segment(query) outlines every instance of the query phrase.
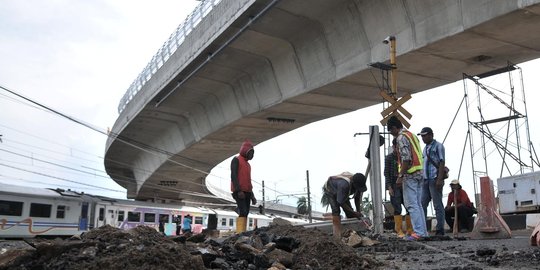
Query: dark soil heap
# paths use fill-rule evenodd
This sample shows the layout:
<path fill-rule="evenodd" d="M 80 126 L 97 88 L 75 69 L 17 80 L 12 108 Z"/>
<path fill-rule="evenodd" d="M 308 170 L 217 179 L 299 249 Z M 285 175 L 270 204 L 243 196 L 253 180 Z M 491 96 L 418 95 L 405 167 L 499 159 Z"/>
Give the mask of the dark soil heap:
<path fill-rule="evenodd" d="M 266 228 L 262 228 L 261 231 L 266 231 L 263 233 L 277 235 L 281 237 L 291 237 L 299 241 L 298 248 L 292 250 L 296 257 L 296 262 L 293 268 L 296 269 L 366 269 L 375 268 L 381 264 L 369 256 L 360 255 L 357 250 L 344 244 L 340 241 L 336 241 L 333 237 L 317 229 L 307 229 L 302 227 L 288 226 L 273 226 Z"/>
<path fill-rule="evenodd" d="M 39 241 L 34 243 L 36 251 L 31 258 L 19 258 L 19 262 L 8 269 L 115 269 L 205 269 L 202 260 L 198 257 L 191 256 L 184 246 L 172 241 L 160 234 L 153 228 L 142 226 L 126 231 L 109 226 L 103 226 L 82 235 L 80 240 L 74 239 L 47 241 Z"/>
<path fill-rule="evenodd" d="M 180 237 L 164 237 L 153 228 L 142 226 L 126 231 L 108 226 L 101 227 L 84 234 L 80 237 L 63 240 L 42 240 L 31 243 L 37 250 L 28 256 L 20 257 L 9 269 L 158 269 L 328 269 L 372 269 L 382 265 L 367 255 L 360 255 L 358 251 L 334 239 L 327 234 L 316 229 L 308 229 L 286 225 L 266 227 L 221 239 L 207 239 L 202 235 L 196 235 L 190 238 Z"/>

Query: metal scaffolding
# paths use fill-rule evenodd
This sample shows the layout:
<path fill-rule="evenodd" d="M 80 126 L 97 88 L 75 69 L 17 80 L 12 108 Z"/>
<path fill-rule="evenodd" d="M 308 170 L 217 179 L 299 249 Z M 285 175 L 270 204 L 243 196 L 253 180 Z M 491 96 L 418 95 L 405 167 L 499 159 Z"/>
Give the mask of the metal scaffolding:
<path fill-rule="evenodd" d="M 534 171 L 534 165 L 539 166 L 537 157 L 530 139 L 526 100 L 522 72 L 521 68 L 508 62 L 506 67 L 473 76 L 463 73 L 464 97 L 466 106 L 468 126 L 467 140 L 468 138 L 471 157 L 471 163 L 475 194 L 478 194 L 477 181 L 481 176 L 488 176 L 488 170 L 500 168 L 498 177 L 509 176 Z M 492 83 L 495 78 L 491 76 L 504 76 L 508 75 L 508 83 L 500 90 L 484 83 L 488 77 Z M 515 83 L 516 77 L 519 83 Z"/>

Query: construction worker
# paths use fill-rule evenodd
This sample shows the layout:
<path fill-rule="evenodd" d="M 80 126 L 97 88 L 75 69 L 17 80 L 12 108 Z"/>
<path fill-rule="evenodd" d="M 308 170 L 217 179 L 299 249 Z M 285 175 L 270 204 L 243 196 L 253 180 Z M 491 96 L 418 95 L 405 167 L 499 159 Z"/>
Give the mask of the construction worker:
<path fill-rule="evenodd" d="M 408 240 L 417 240 L 423 237 L 428 237 L 425 218 L 421 202 L 423 179 L 422 170 L 423 166 L 422 153 L 419 141 L 417 137 L 409 131 L 404 128 L 401 122 L 396 116 L 391 116 L 387 123 L 387 129 L 396 139 L 398 151 L 398 177 L 396 183 L 397 186 L 403 186 L 403 197 L 405 205 L 410 215 L 414 232 L 405 238 Z"/>
<path fill-rule="evenodd" d="M 344 172 L 342 173 L 328 178 L 323 187 L 324 196 L 328 198 L 332 212 L 333 230 L 333 234 L 334 238 L 339 240 L 341 237 L 341 215 L 340 207 L 344 210 L 347 218 L 351 218 L 353 217 L 360 218 L 362 217 L 360 205 L 363 192 L 367 191 L 366 182 L 366 177 L 360 173 L 353 174 L 349 172 Z M 354 195 L 356 211 L 352 208 L 349 198 L 350 195 Z"/>
<path fill-rule="evenodd" d="M 252 191 L 251 167 L 248 161 L 252 159 L 254 155 L 254 151 L 252 143 L 248 140 L 245 140 L 240 148 L 239 155 L 233 158 L 231 162 L 231 186 L 232 196 L 235 200 L 237 205 L 237 212 L 239 216 L 236 221 L 236 232 L 239 233 L 246 231 L 247 223 L 247 218 L 250 208 L 250 204 L 255 205 L 257 201 Z"/>
<path fill-rule="evenodd" d="M 422 199 L 421 201 L 425 217 L 427 214 L 427 208 L 430 201 L 433 201 L 433 206 L 435 210 L 437 223 L 436 228 L 436 235 L 443 236 L 444 232 L 445 212 L 442 198 L 442 192 L 444 184 L 445 168 L 445 148 L 442 143 L 440 143 L 434 139 L 433 130 L 428 127 L 424 127 L 418 135 L 421 136 L 422 140 L 425 144 L 423 155 L 424 162 L 423 167 L 423 175 L 424 179 L 422 191 Z"/>
<path fill-rule="evenodd" d="M 397 187 L 396 182 L 398 177 L 398 173 L 397 152 L 398 152 L 397 145 L 395 137 L 392 141 L 392 147 L 389 154 L 385 158 L 384 168 L 385 184 L 386 188 L 390 195 L 390 200 L 394 210 L 394 228 L 397 235 L 401 238 L 405 236 L 402 227 L 403 221 L 403 217 L 401 214 L 402 210 L 403 198 L 403 191 L 402 187 Z M 412 232 L 412 226 L 410 216 L 407 211 L 406 219 L 407 229 L 407 233 L 409 236 Z"/>
<path fill-rule="evenodd" d="M 458 224 L 458 228 L 461 233 L 466 233 L 473 229 L 468 227 L 468 219 L 473 216 L 474 212 L 474 207 L 467 194 L 462 188 L 459 182 L 459 180 L 455 179 L 450 182 L 450 186 L 452 190 L 448 196 L 447 205 L 445 208 L 445 214 L 447 224 L 451 228 L 453 227 L 455 211 L 454 207 L 457 205 Z M 454 201 L 457 203 L 454 206 Z"/>

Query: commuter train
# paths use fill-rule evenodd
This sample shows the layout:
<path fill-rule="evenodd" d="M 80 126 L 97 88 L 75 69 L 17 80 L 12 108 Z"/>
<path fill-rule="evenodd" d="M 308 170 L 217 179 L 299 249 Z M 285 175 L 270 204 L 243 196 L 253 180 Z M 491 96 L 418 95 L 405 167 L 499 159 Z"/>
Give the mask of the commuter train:
<path fill-rule="evenodd" d="M 69 236 L 79 234 L 104 225 L 108 225 L 123 229 L 127 229 L 142 225 L 154 227 L 158 230 L 160 220 L 164 221 L 164 234 L 169 235 L 176 235 L 176 228 L 175 217 L 180 216 L 182 221 L 187 214 L 192 215 L 192 232 L 199 233 L 208 226 L 209 222 L 216 224 L 219 231 L 235 231 L 237 214 L 233 211 L 225 210 L 215 210 L 206 208 L 153 203 L 149 202 L 116 199 L 98 196 L 60 189 L 45 189 L 8 185 L 3 184 L 0 193 L 0 238 L 29 238 L 39 236 Z M 257 227 L 267 226 L 272 220 L 273 216 L 250 214 L 248 218 L 247 230 L 251 230 Z M 303 223 L 300 219 L 298 222 Z"/>

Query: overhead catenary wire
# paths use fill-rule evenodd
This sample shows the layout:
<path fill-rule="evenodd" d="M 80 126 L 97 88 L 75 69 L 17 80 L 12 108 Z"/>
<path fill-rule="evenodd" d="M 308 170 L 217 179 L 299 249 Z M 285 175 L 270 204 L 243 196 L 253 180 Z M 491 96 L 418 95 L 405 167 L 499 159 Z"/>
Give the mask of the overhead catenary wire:
<path fill-rule="evenodd" d="M 0 127 L 14 131 L 18 133 L 50 143 L 56 145 L 61 146 L 67 149 L 74 150 L 81 153 L 94 157 L 96 157 L 96 155 L 67 145 L 52 141 L 36 135 L 7 126 L 0 123 Z M 43 150 L 49 152 L 58 154 L 65 155 L 65 152 L 61 152 L 42 147 L 28 144 L 14 139 L 6 139 L 6 141 L 10 141 L 17 144 L 26 146 L 37 149 Z M 85 159 L 81 157 L 75 156 L 70 156 L 70 157 L 86 161 L 98 163 L 95 160 Z M 101 156 L 97 155 L 97 157 L 101 159 L 105 159 Z"/>
<path fill-rule="evenodd" d="M 33 100 L 5 87 L 0 84 L 0 88 L 39 107 L 56 114 L 71 121 L 88 128 L 105 136 L 114 138 L 121 142 L 148 153 L 153 154 L 163 154 L 167 156 L 167 161 L 171 162 L 173 163 L 204 174 L 208 175 L 209 173 L 205 171 L 182 163 L 171 159 L 173 157 L 177 157 L 197 162 L 201 162 L 200 161 L 186 157 L 181 156 L 156 147 L 149 145 L 133 139 L 122 136 L 113 132 L 107 132 L 99 128 L 70 116 L 67 115 L 47 106 Z"/>
<path fill-rule="evenodd" d="M 1 151 L 14 155 L 21 157 L 27 158 L 31 160 L 34 160 L 59 167 L 65 169 L 78 172 L 81 173 L 89 174 L 90 175 L 104 177 L 108 178 L 107 176 L 101 175 L 97 175 L 97 174 L 71 167 L 52 162 L 42 159 L 31 156 L 25 155 L 11 151 L 3 149 L 0 149 L 0 151 Z"/>
<path fill-rule="evenodd" d="M 116 190 L 99 186 L 89 184 L 61 177 L 55 176 L 41 172 L 38 172 L 11 165 L 0 163 L 0 166 L 9 167 L 9 168 L 34 174 L 38 175 L 57 180 L 69 182 L 77 184 L 88 187 L 92 187 L 98 189 L 116 192 L 124 193 L 124 190 Z M 184 194 L 200 197 L 207 197 L 216 198 L 214 196 L 207 194 L 183 190 L 171 187 L 166 187 L 155 184 L 150 183 L 149 186 L 157 190 L 160 189 L 166 191 L 175 191 Z M 128 183 L 128 181 L 119 179 L 117 182 L 124 182 Z"/>
<path fill-rule="evenodd" d="M 0 88 L 30 103 L 21 103 L 40 110 L 52 113 L 80 125 L 106 136 L 114 138 L 121 142 L 145 152 L 155 155 L 161 154 L 166 156 L 166 161 L 198 172 L 208 176 L 210 175 L 219 179 L 225 179 L 219 176 L 172 159 L 175 157 L 192 161 L 197 163 L 201 163 L 201 161 L 175 154 L 159 148 L 122 136 L 113 132 L 107 132 L 95 126 L 51 108 L 5 87 L 0 84 Z M 154 185 L 150 183 L 145 183 L 145 186 L 166 191 L 175 191 L 170 187 L 166 187 Z M 120 165 L 130 166 L 135 170 L 141 170 L 139 169 L 120 161 L 98 157 Z M 205 187 L 204 183 L 196 183 L 191 181 L 174 178 L 173 180 L 180 182 L 187 182 L 191 184 L 199 185 Z M 119 183 L 133 184 L 136 180 L 132 178 L 128 178 L 134 182 L 130 182 L 125 180 L 118 179 L 114 180 Z M 285 193 L 266 187 L 266 189 L 282 194 L 286 194 Z M 116 175 L 108 173 L 111 176 L 119 176 L 123 178 L 127 178 L 124 175 Z M 254 184 L 261 186 L 261 183 L 253 179 Z M 204 196 L 208 194 L 197 194 L 193 193 L 194 196 Z M 177 190 L 177 192 L 187 194 L 184 190 Z M 215 195 L 210 197 L 217 198 Z M 146 171 L 146 172 L 153 173 L 153 172 Z M 71 149 L 73 147 L 67 147 Z"/>
<path fill-rule="evenodd" d="M 99 188 L 110 191 L 115 192 L 121 192 L 123 193 L 125 191 L 107 188 L 93 185 L 75 181 L 60 177 L 50 175 L 43 173 L 25 169 L 19 167 L 8 165 L 9 164 L 0 163 L 0 166 L 2 166 L 17 170 L 23 171 L 34 174 L 39 175 L 46 177 L 55 179 L 69 182 L 74 183 L 81 185 L 95 188 Z"/>
<path fill-rule="evenodd" d="M 74 191 L 79 190 L 81 190 L 81 187 L 58 184 L 54 184 L 54 185 L 48 183 L 44 183 L 39 181 L 31 180 L 23 178 L 16 176 L 6 175 L 0 174 L 0 182 L 2 182 L 2 178 L 6 179 L 7 180 L 16 180 L 34 184 L 43 185 L 53 189 L 60 187 L 67 188 Z M 101 191 L 104 189 L 100 188 L 94 188 L 86 187 L 83 189 L 88 190 Z M 11 183 L 7 183 L 5 184 L 9 184 Z"/>
<path fill-rule="evenodd" d="M 62 165 L 57 163 L 51 162 L 38 158 L 34 156 L 30 156 L 3 149 L 0 149 L 0 151 L 6 152 L 11 154 L 30 159 L 46 163 L 52 165 L 60 167 L 66 169 L 99 177 L 106 179 L 110 179 L 110 177 L 103 175 L 95 174 L 95 172 L 99 172 L 105 174 L 106 172 L 97 169 L 93 169 L 94 173 L 89 172 L 70 167 Z M 166 187 L 153 185 L 152 188 L 167 191 L 171 191 L 171 187 Z M 191 184 L 197 184 L 187 180 L 178 179 L 174 179 L 179 182 L 183 182 Z M 116 182 L 130 184 L 131 182 L 124 180 L 116 180 Z M 191 193 L 191 195 L 199 196 L 204 195 L 206 196 L 208 194 Z M 135 168 L 136 170 L 140 170 L 146 173 L 149 173 L 149 171 L 140 169 L 141 168 Z M 205 185 L 199 184 L 201 187 Z M 258 183 L 257 180 L 253 182 Z M 268 188 L 272 191 L 274 189 Z M 276 191 L 282 194 L 282 192 Z M 104 158 L 97 156 L 102 159 Z M 134 178 L 130 180 L 135 180 Z M 40 137 L 35 136 L 38 138 Z M 60 152 L 55 152 L 58 153 Z M 184 190 L 179 190 L 182 191 Z"/>
<path fill-rule="evenodd" d="M 101 170 L 96 169 L 92 169 L 93 171 L 94 172 L 89 172 L 66 166 L 57 163 L 46 161 L 42 159 L 40 159 L 34 156 L 30 156 L 3 149 L 0 149 L 0 151 L 6 152 L 15 155 L 33 160 L 35 160 L 46 163 L 52 165 L 60 167 L 74 171 L 79 171 L 79 172 L 88 174 L 93 176 L 97 176 L 111 180 L 109 176 L 106 176 L 106 172 Z M 174 179 L 179 182 L 183 182 L 193 184 L 197 185 L 195 184 L 197 183 L 193 183 L 188 180 Z M 150 171 L 141 169 L 139 168 L 135 168 L 135 170 L 139 170 L 145 173 L 150 173 Z M 103 175 L 96 174 L 96 172 L 102 173 Z M 130 183 L 131 182 L 121 181 L 122 182 Z M 203 186 L 202 183 L 201 186 Z M 131 179 L 134 180 L 136 179 Z"/>

